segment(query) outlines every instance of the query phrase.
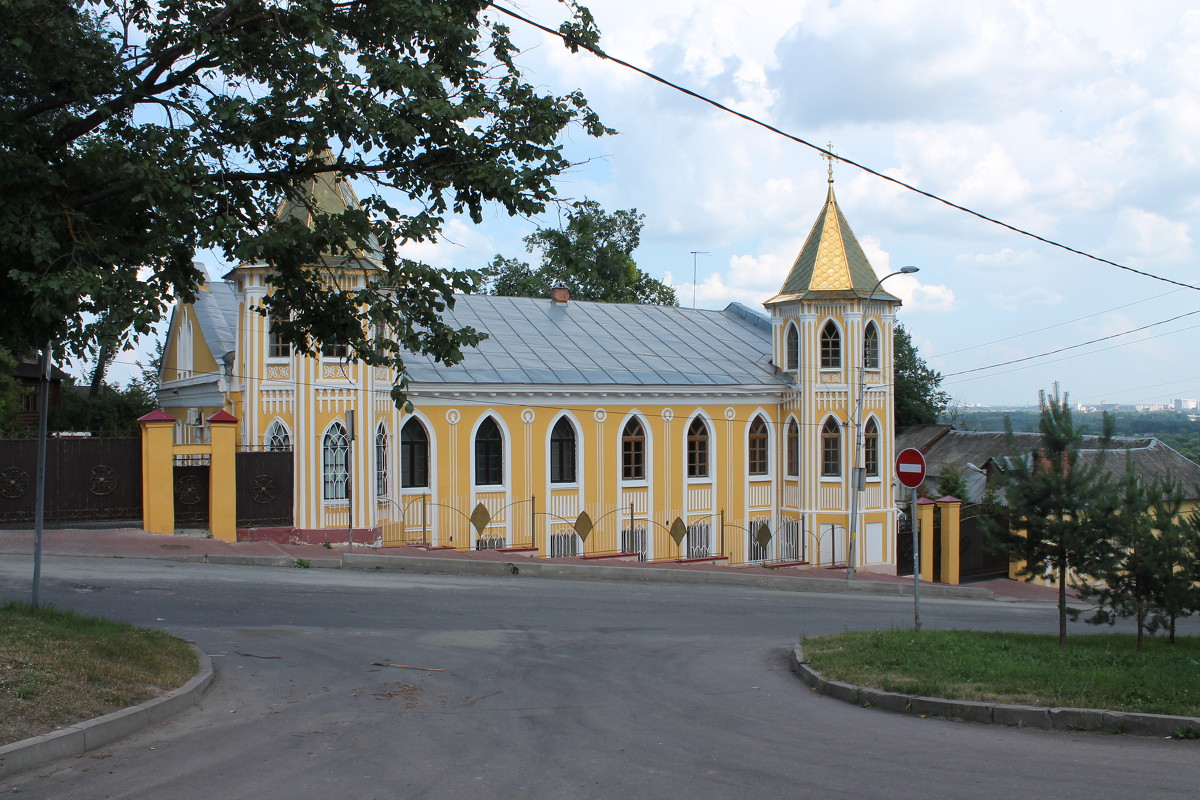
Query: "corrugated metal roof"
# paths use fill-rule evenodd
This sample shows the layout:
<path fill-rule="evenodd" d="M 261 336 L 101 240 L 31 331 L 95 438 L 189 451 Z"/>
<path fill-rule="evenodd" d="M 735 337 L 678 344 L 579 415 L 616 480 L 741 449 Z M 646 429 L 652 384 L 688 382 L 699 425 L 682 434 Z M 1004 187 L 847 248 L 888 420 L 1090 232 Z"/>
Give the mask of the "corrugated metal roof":
<path fill-rule="evenodd" d="M 407 360 L 413 383 L 526 383 L 560 385 L 730 386 L 737 385 L 787 385 L 791 379 L 771 366 L 772 340 L 770 320 L 737 303 L 721 311 L 662 306 L 571 301 L 561 305 L 547 299 L 458 295 L 454 308 L 442 314 L 447 323 L 456 327 L 469 326 L 489 335 L 477 348 L 464 349 L 464 362 L 453 367 L 435 365 L 431 359 L 414 357 Z"/>
<path fill-rule="evenodd" d="M 1189 498 L 1200 497 L 1200 467 L 1155 437 L 1115 437 L 1106 452 L 1101 450 L 1102 439 L 1097 436 L 1084 436 L 1079 455 L 1081 463 L 1093 463 L 1102 459 L 1105 471 L 1115 478 L 1125 473 L 1127 452 L 1136 473 L 1145 480 L 1170 477 L 1180 482 Z M 950 465 L 961 473 L 968 473 L 967 463 L 983 468 L 990 458 L 1003 459 L 1011 454 L 1006 434 L 1001 432 L 956 431 L 945 425 L 921 425 L 904 428 L 896 437 L 896 452 L 909 447 L 921 450 L 926 457 L 928 474 L 933 478 L 942 475 L 946 466 Z M 1042 446 L 1042 436 L 1036 433 L 1018 432 L 1013 434 L 1017 451 L 1026 454 Z"/>

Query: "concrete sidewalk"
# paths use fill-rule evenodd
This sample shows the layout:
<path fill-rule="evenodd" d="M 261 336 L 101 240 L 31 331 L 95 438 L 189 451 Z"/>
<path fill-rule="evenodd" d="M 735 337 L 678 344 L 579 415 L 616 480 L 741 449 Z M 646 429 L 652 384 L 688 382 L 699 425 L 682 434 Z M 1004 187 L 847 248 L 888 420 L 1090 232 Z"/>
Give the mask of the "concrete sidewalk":
<path fill-rule="evenodd" d="M 536 558 L 519 551 L 461 551 L 410 546 L 374 547 L 356 545 L 348 552 L 345 542 L 326 546 L 250 542 L 230 543 L 198 536 L 149 534 L 139 529 L 72 529 L 44 531 L 42 545 L 43 556 L 139 558 L 212 563 L 288 567 L 301 563 L 316 568 L 354 568 L 449 574 L 509 575 L 585 580 L 658 581 L 676 583 L 740 585 L 791 591 L 844 592 L 912 596 L 912 578 L 860 570 L 853 581 L 848 581 L 845 570 L 810 567 L 727 566 L 708 563 L 650 562 L 644 563 L 606 559 L 561 558 L 555 559 Z M 1055 589 L 1004 579 L 998 579 L 960 586 L 921 582 L 921 596 L 1054 602 Z M 30 530 L 0 530 L 0 554 L 33 554 L 34 533 Z"/>

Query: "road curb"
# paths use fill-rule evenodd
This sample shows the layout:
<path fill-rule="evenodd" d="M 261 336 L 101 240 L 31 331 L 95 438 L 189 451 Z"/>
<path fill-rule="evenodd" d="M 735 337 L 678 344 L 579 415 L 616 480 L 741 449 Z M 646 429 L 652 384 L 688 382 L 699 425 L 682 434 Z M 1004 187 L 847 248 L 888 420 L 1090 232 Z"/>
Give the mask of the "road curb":
<path fill-rule="evenodd" d="M 198 704 L 212 683 L 213 675 L 211 658 L 193 645 L 200 664 L 199 672 L 180 688 L 140 704 L 46 734 L 16 742 L 0 747 L 0 777 L 5 777 L 61 758 L 79 756 L 130 735 L 148 726 L 162 721 Z"/>
<path fill-rule="evenodd" d="M 1074 732 L 1095 732 L 1173 738 L 1176 731 L 1188 728 L 1200 734 L 1200 718 L 1179 716 L 1110 711 L 1102 709 L 1059 708 L 967 701 L 908 695 L 828 680 L 806 663 L 801 646 L 794 645 L 789 658 L 791 670 L 813 690 L 830 697 L 863 707 L 923 717 L 935 717 L 956 721 L 973 722 Z"/>
<path fill-rule="evenodd" d="M 913 589 L 909 583 L 888 583 L 866 580 L 848 581 L 781 575 L 763 575 L 695 570 L 565 564 L 544 560 L 525 559 L 509 562 L 412 556 L 349 553 L 342 556 L 342 568 L 387 571 L 409 571 L 427 574 L 451 574 L 535 577 L 570 580 L 613 580 L 701 585 L 727 585 L 804 592 L 845 593 L 911 597 Z M 922 597 L 991 600 L 996 596 L 990 590 L 963 586 L 921 586 Z"/>

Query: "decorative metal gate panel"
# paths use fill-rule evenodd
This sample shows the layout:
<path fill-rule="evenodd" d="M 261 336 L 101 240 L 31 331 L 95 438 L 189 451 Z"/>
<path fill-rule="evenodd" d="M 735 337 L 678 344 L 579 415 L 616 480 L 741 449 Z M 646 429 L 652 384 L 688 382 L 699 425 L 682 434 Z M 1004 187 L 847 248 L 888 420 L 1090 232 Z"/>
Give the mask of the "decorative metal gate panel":
<path fill-rule="evenodd" d="M 56 527 L 75 525 L 141 525 L 142 515 L 141 441 L 136 438 L 106 438 L 98 436 L 52 437 L 46 443 L 45 524 Z M 37 440 L 0 440 L 0 525 L 29 525 L 35 522 L 36 500 Z"/>
<path fill-rule="evenodd" d="M 188 527 L 204 527 L 209 524 L 210 468 L 207 456 L 186 456 L 178 457 L 173 469 L 174 501 L 175 528 Z"/>
<path fill-rule="evenodd" d="M 960 526 L 960 581 L 982 580 L 999 577 L 1007 577 L 1009 568 L 1009 559 L 1007 553 L 991 548 L 984 526 L 984 520 L 979 511 L 980 506 L 964 506 Z"/>
<path fill-rule="evenodd" d="M 236 491 L 236 523 L 238 527 L 287 527 L 293 524 L 294 459 L 291 450 L 273 450 L 269 451 L 245 451 L 236 453 L 237 486 Z"/>
<path fill-rule="evenodd" d="M 913 539 L 912 535 L 914 514 L 909 502 L 909 507 L 900 515 L 897 526 L 895 548 L 896 556 L 897 576 L 911 576 L 913 572 Z"/>

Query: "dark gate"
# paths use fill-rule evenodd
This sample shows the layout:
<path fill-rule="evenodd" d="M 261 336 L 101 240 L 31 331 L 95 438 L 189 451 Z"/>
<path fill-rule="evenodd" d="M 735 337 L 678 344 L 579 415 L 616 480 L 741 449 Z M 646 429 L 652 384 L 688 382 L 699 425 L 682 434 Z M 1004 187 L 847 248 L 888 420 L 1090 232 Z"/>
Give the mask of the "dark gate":
<path fill-rule="evenodd" d="M 1007 577 L 1009 568 L 1009 559 L 1006 552 L 997 550 L 990 546 L 990 542 L 985 530 L 985 521 L 982 510 L 979 506 L 964 506 L 962 518 L 960 522 L 960 580 L 964 582 L 974 580 L 982 580 L 999 577 Z"/>
<path fill-rule="evenodd" d="M 209 456 L 176 456 L 173 471 L 174 507 L 175 527 L 208 527 L 209 521 L 210 476 L 211 469 Z"/>
<path fill-rule="evenodd" d="M 897 576 L 911 576 L 913 572 L 913 541 L 912 534 L 914 517 L 911 502 L 908 509 L 898 519 L 895 550 L 896 558 Z"/>
<path fill-rule="evenodd" d="M 938 582 L 942 582 L 942 562 L 943 558 L 942 547 L 942 505 L 935 505 L 933 515 L 932 548 L 932 557 L 933 581 Z"/>
<path fill-rule="evenodd" d="M 44 519 L 47 526 L 58 527 L 82 525 L 140 526 L 142 518 L 141 442 L 139 438 L 91 436 L 53 437 L 47 439 Z M 0 524 L 11 526 L 31 525 L 35 522 L 36 500 L 37 441 L 33 439 L 0 440 Z"/>
<path fill-rule="evenodd" d="M 293 453 L 289 450 L 245 451 L 236 453 L 237 486 L 236 491 L 236 514 L 238 527 L 268 527 L 291 526 L 293 522 L 293 488 L 294 464 Z"/>

